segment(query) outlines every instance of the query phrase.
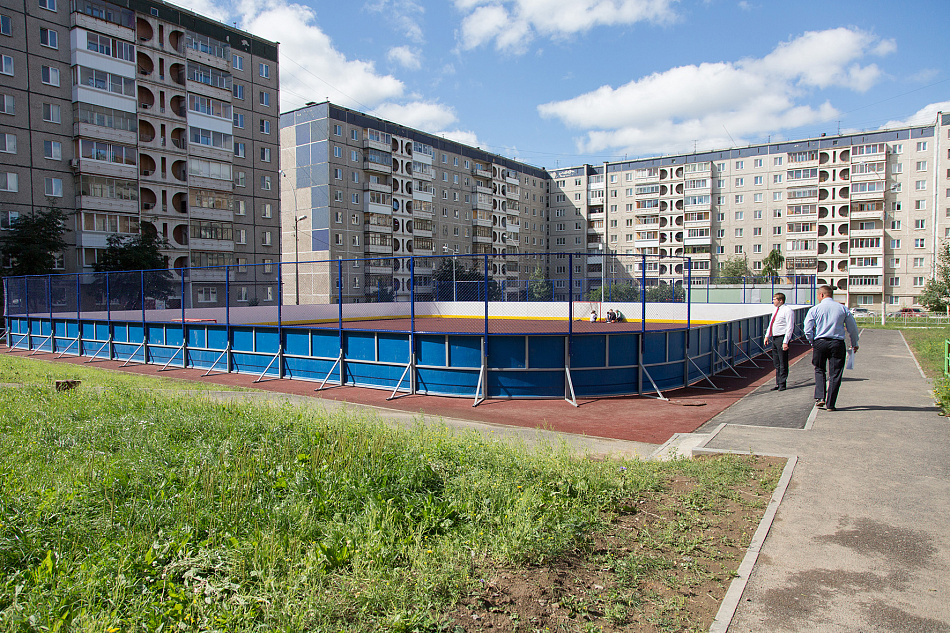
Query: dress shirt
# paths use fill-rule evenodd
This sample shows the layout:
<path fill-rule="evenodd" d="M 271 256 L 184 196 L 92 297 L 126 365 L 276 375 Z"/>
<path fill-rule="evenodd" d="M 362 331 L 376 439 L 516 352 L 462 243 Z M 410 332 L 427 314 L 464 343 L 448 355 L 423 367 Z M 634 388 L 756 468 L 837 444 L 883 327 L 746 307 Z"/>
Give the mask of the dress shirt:
<path fill-rule="evenodd" d="M 847 308 L 830 297 L 825 297 L 820 303 L 809 309 L 804 322 L 804 329 L 807 340 L 811 343 L 817 338 L 845 340 L 845 331 L 849 334 L 852 346 L 858 347 L 858 329 L 853 316 Z"/>
<path fill-rule="evenodd" d="M 774 313 L 774 320 L 770 321 L 771 325 L 771 338 L 775 338 L 784 337 L 783 344 L 790 344 L 793 338 L 795 323 L 795 315 L 792 309 L 784 303 L 777 308 L 777 313 Z"/>

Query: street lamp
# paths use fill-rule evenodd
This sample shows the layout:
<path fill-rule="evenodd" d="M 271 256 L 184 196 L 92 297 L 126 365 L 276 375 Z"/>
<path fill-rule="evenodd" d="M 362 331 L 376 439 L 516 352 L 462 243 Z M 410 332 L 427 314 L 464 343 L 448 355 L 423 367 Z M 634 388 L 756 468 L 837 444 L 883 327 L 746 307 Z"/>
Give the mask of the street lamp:
<path fill-rule="evenodd" d="M 308 215 L 299 216 L 295 215 L 294 220 L 294 234 L 295 246 L 294 250 L 295 258 L 295 305 L 299 305 L 299 254 L 298 231 L 299 221 L 307 219 Z M 296 195 L 295 197 L 295 203 L 296 201 Z"/>
<path fill-rule="evenodd" d="M 457 303 L 457 294 L 456 271 L 456 263 L 454 257 L 449 261 L 451 261 L 453 276 L 453 301 Z M 447 244 L 443 244 L 443 253 L 449 253 L 451 252 Z M 456 245 L 455 254 L 457 256 L 459 251 Z"/>

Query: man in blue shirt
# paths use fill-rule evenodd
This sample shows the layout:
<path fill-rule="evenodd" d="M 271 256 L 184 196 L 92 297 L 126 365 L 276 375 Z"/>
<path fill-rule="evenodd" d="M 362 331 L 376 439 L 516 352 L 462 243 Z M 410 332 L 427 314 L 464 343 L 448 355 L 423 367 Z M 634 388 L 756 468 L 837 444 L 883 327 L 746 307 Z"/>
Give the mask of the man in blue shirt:
<path fill-rule="evenodd" d="M 812 362 L 815 369 L 815 392 L 816 406 L 831 411 L 836 410 L 836 402 L 846 358 L 845 331 L 847 330 L 853 350 L 857 352 L 859 338 L 857 326 L 853 316 L 847 308 L 833 299 L 833 290 L 830 286 L 822 285 L 817 292 L 819 303 L 808 310 L 804 323 L 805 336 L 813 348 Z M 826 365 L 828 369 L 826 376 Z"/>

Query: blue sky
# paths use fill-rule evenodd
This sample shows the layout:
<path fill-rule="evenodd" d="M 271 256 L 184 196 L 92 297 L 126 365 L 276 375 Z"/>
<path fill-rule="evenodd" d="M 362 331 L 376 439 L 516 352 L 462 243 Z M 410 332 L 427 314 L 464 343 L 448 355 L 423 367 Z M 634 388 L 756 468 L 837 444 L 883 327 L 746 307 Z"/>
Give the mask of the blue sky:
<path fill-rule="evenodd" d="M 862 1 L 688 0 L 352 0 L 348 2 L 271 0 L 181 0 L 180 5 L 281 43 L 281 112 L 324 99 L 540 166 L 551 168 L 676 152 L 700 151 L 768 141 L 930 122 L 938 109 L 950 111 L 950 42 L 945 33 L 950 17 L 949 0 Z"/>

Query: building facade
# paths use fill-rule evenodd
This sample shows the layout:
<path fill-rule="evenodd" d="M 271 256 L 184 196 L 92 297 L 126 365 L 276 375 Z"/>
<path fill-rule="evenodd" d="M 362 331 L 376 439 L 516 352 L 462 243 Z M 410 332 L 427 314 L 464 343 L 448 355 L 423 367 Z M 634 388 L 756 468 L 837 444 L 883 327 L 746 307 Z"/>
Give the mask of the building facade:
<path fill-rule="evenodd" d="M 91 272 L 110 235 L 133 235 L 148 223 L 166 240 L 170 268 L 232 264 L 231 280 L 240 284 L 246 276 L 245 301 L 275 301 L 276 273 L 263 271 L 279 259 L 278 73 L 276 44 L 156 0 L 129 0 L 115 3 L 96 0 L 0 0 L 2 66 L 0 76 L 0 228 L 6 228 L 18 217 L 53 205 L 70 213 L 69 248 L 57 258 L 60 272 Z M 215 305 L 223 302 L 223 270 L 196 271 L 190 275 L 186 303 Z"/>
<path fill-rule="evenodd" d="M 649 284 L 708 284 L 729 258 L 744 258 L 755 275 L 772 249 L 784 255 L 782 276 L 834 286 L 838 300 L 872 309 L 913 304 L 935 269 L 935 251 L 950 234 L 950 114 L 939 114 L 932 125 L 764 144 L 697 154 L 683 154 L 546 171 L 324 102 L 281 115 L 283 258 L 284 262 L 441 254 L 540 254 L 556 300 L 581 299 L 604 281 L 631 283 L 646 271 Z M 392 260 L 364 270 L 344 270 L 343 300 L 358 301 L 382 284 L 398 284 L 397 293 L 407 294 L 408 271 L 392 271 Z M 307 267 L 295 281 L 285 274 L 285 299 L 306 288 L 301 302 L 336 300 L 340 266 Z M 492 269 L 496 278 L 526 281 L 533 266 L 512 260 L 505 270 Z M 424 261 L 417 263 L 417 294 L 425 298 L 431 272 Z M 584 253 L 568 268 L 568 253 Z M 669 262 L 643 255 L 681 258 Z"/>
<path fill-rule="evenodd" d="M 836 299 L 872 309 L 913 304 L 935 269 L 935 252 L 950 235 L 950 114 L 940 113 L 932 125 L 767 144 L 699 154 L 670 155 L 650 159 L 580 166 L 551 172 L 551 251 L 603 251 L 624 255 L 652 254 L 690 257 L 692 284 L 706 284 L 730 257 L 745 258 L 754 274 L 762 270 L 763 260 L 773 248 L 785 257 L 783 276 L 813 278 L 836 289 Z M 622 259 L 608 263 L 611 275 L 640 274 L 638 264 Z M 661 265 L 649 275 L 673 284 L 683 279 L 681 272 Z"/>
<path fill-rule="evenodd" d="M 545 252 L 548 175 L 542 169 L 328 103 L 320 103 L 281 115 L 281 160 L 284 167 L 281 196 L 285 302 L 309 303 L 335 301 L 341 293 L 345 302 L 360 302 L 379 295 L 381 289 L 397 298 L 409 296 L 409 256 L 413 256 L 414 293 L 419 299 L 433 296 L 433 255 L 491 255 L 490 276 L 498 283 L 526 278 L 532 271 L 516 254 Z M 341 260 L 345 262 L 303 266 L 291 276 L 291 262 Z M 359 258 L 377 258 L 363 263 Z"/>

